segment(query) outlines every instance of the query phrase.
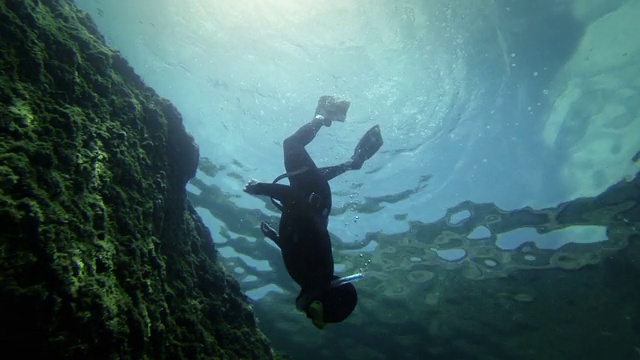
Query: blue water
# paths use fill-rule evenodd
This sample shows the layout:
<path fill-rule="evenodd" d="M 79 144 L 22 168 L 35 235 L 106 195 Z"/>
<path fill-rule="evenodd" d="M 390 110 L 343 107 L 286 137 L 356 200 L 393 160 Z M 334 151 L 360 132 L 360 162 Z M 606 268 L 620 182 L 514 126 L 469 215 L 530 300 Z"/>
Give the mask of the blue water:
<path fill-rule="evenodd" d="M 321 167 L 347 160 L 361 135 L 374 124 L 380 124 L 385 141 L 384 148 L 359 171 L 345 174 L 331 182 L 337 214 L 330 218 L 330 232 L 343 243 L 359 243 L 369 233 L 392 235 L 408 232 L 412 221 L 427 223 L 441 218 L 449 208 L 463 201 L 491 202 L 506 210 L 551 207 L 579 196 L 592 196 L 638 170 L 629 160 L 638 147 L 638 96 L 619 89 L 639 72 L 632 59 L 608 61 L 604 56 L 583 55 L 587 48 L 610 43 L 621 54 L 640 50 L 632 41 L 607 39 L 597 21 L 609 13 L 619 17 L 617 31 L 628 32 L 636 27 L 632 15 L 639 12 L 637 4 L 625 1 L 594 2 L 590 5 L 550 0 L 540 1 L 357 1 L 265 0 L 261 1 L 209 0 L 77 0 L 78 5 L 91 14 L 110 45 L 119 50 L 149 85 L 177 106 L 204 156 L 223 169 L 213 178 L 199 172 L 197 178 L 220 189 L 236 209 L 257 209 L 267 218 L 277 216 L 263 201 L 244 194 L 241 189 L 250 178 L 270 181 L 283 172 L 281 141 L 311 117 L 319 95 L 335 94 L 352 100 L 347 121 L 323 130 L 308 150 Z M 279 284 L 288 280 L 279 275 L 256 287 L 250 284 L 276 270 L 268 259 L 239 254 L 233 242 L 265 242 L 250 235 L 257 224 L 225 219 L 199 207 L 198 210 L 214 236 L 227 266 L 257 303 L 273 289 L 291 301 L 296 295 Z M 592 227 L 543 238 L 529 231 L 510 234 L 496 245 L 504 250 L 527 241 L 536 241 L 541 248 L 556 249 L 568 242 L 606 241 L 604 229 Z M 367 267 L 366 255 L 377 247 L 375 242 L 353 252 L 355 267 Z M 465 253 L 455 252 L 439 256 L 454 262 Z M 602 120 L 618 116 L 617 126 Z M 197 195 L 201 190 L 191 184 L 187 190 Z M 603 76 L 614 67 L 619 68 L 608 79 Z M 337 271 L 350 270 L 349 265 L 338 264 Z"/>

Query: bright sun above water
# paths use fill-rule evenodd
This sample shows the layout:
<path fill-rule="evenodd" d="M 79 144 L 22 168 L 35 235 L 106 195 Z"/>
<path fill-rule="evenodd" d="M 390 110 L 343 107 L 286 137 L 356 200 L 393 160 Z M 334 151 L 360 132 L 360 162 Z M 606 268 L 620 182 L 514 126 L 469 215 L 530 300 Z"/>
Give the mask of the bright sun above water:
<path fill-rule="evenodd" d="M 628 80 L 638 78 L 637 55 L 640 51 L 636 37 L 640 7 L 635 1 L 426 1 L 204 1 L 158 1 L 82 0 L 77 3 L 92 15 L 110 45 L 118 49 L 150 86 L 177 106 L 204 156 L 218 169 L 214 177 L 199 171 L 196 179 L 219 190 L 220 210 L 197 208 L 211 230 L 229 270 L 235 274 L 252 297 L 276 289 L 291 298 L 286 280 L 266 254 L 242 252 L 238 245 L 263 246 L 253 214 L 264 220 L 276 220 L 277 213 L 261 200 L 242 194 L 242 186 L 253 177 L 267 182 L 284 172 L 282 161 L 282 140 L 312 116 L 319 95 L 334 94 L 351 100 L 347 122 L 324 129 L 308 150 L 321 167 L 348 160 L 360 136 L 374 124 L 380 124 L 385 141 L 384 148 L 359 171 L 347 173 L 333 181 L 334 209 L 329 228 L 341 251 L 337 271 L 368 270 L 370 255 L 388 237 L 415 233 L 413 222 L 429 223 L 443 217 L 447 209 L 467 200 L 477 203 L 493 203 L 505 210 L 552 207 L 578 197 L 593 196 L 638 172 L 638 162 L 630 161 L 640 148 L 639 85 Z M 528 241 L 535 241 L 539 248 L 556 249 L 567 242 L 586 243 L 606 241 L 605 228 L 584 225 L 541 235 L 529 227 L 501 235 L 494 247 L 511 250 Z M 433 255 L 454 263 L 469 254 L 463 245 L 445 250 L 433 248 Z M 401 261 L 419 264 L 427 258 L 412 256 Z M 486 238 L 488 230 L 479 227 L 475 238 Z M 187 189 L 197 196 L 203 190 L 193 184 Z M 281 303 L 267 296 L 259 301 Z"/>

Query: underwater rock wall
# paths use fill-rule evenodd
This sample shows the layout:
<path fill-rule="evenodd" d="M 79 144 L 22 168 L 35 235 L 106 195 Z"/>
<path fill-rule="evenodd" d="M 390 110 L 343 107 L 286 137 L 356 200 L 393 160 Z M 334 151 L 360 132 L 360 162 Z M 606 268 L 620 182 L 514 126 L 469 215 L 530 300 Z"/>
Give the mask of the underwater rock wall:
<path fill-rule="evenodd" d="M 199 150 L 183 127 L 181 116 L 173 106 L 146 86 L 119 54 L 108 48 L 90 18 L 78 11 L 72 1 L 1 0 L 0 5 L 0 191 L 0 340 L 4 353 L 21 352 L 46 358 L 263 359 L 274 358 L 267 340 L 257 328 L 254 316 L 237 284 L 219 265 L 211 236 L 185 197 L 185 184 L 195 174 Z"/>

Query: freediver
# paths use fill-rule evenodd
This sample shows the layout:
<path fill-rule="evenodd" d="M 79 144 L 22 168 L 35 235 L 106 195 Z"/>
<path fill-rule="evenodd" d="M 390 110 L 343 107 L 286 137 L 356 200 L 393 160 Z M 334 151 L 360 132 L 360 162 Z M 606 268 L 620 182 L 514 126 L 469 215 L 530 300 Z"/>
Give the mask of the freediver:
<path fill-rule="evenodd" d="M 332 202 L 330 187 L 328 181 L 347 171 L 360 169 L 365 161 L 375 154 L 383 144 L 380 129 L 377 124 L 368 130 L 358 143 L 350 160 L 335 166 L 318 168 L 304 147 L 313 140 L 322 126 L 330 127 L 334 121 L 344 122 L 350 105 L 349 101 L 336 99 L 332 96 L 321 96 L 313 119 L 283 141 L 285 173 L 278 177 L 271 183 L 265 183 L 252 180 L 243 189 L 247 194 L 269 196 L 282 213 L 279 226 L 279 234 L 265 222 L 261 223 L 260 227 L 264 235 L 271 240 L 280 248 L 286 269 L 291 277 L 302 289 L 296 299 L 296 308 L 305 313 L 320 330 L 328 323 L 338 323 L 347 318 L 357 305 L 357 293 L 352 281 L 362 277 L 362 273 L 340 278 L 335 275 L 330 235 L 327 228 Z M 276 184 L 282 178 L 288 178 L 290 185 Z"/>

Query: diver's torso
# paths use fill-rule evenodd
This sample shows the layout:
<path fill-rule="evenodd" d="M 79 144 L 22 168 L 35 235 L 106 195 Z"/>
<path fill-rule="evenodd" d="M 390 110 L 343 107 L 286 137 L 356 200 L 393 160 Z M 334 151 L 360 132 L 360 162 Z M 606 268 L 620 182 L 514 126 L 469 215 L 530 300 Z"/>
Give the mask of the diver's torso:
<path fill-rule="evenodd" d="M 285 265 L 291 277 L 303 288 L 322 287 L 329 283 L 333 277 L 334 267 L 330 238 L 327 228 L 327 224 L 329 209 L 323 206 L 312 206 L 305 201 L 301 200 L 296 204 L 287 204 L 284 209 L 279 227 L 280 245 Z M 320 205 L 326 205 L 327 198 L 321 199 Z M 330 194 L 328 200 L 330 204 Z"/>

